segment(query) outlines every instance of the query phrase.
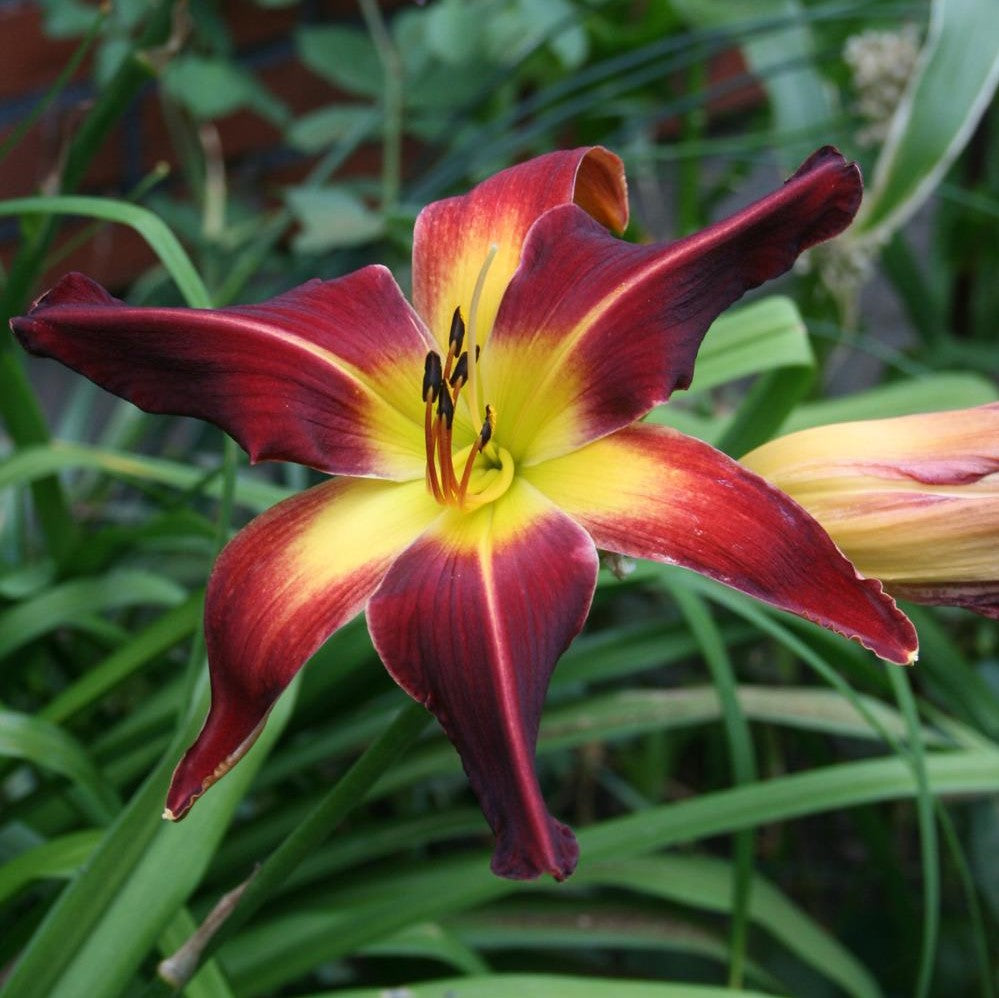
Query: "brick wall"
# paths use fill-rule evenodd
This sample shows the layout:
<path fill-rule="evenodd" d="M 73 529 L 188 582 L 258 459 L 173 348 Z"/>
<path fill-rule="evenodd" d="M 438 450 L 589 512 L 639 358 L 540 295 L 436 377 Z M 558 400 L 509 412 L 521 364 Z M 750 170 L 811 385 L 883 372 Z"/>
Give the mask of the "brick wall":
<path fill-rule="evenodd" d="M 243 0 L 227 0 L 220 7 L 236 46 L 238 61 L 253 73 L 296 114 L 330 103 L 338 95 L 329 85 L 297 61 L 291 34 L 296 26 L 307 23 L 358 23 L 357 8 L 353 0 L 324 0 L 268 10 Z M 77 47 L 78 41 L 47 38 L 39 6 L 26 0 L 0 0 L 0 143 L 39 102 Z M 80 191 L 118 196 L 133 188 L 158 162 L 175 163 L 175 156 L 152 81 L 138 96 L 93 161 Z M 58 168 L 61 152 L 95 94 L 89 56 L 56 102 L 0 164 L 0 199 L 37 194 Z M 262 191 L 303 175 L 309 162 L 281 145 L 280 131 L 255 113 L 239 111 L 216 122 L 225 159 L 244 178 L 252 178 Z M 104 226 L 98 236 L 57 264 L 59 273 L 71 268 L 82 269 L 113 288 L 123 288 L 153 261 L 143 241 L 123 226 Z M 15 250 L 20 228 L 14 219 L 0 219 L 0 260 L 6 267 Z M 81 224 L 65 223 L 63 241 Z M 378 150 L 368 150 L 362 157 L 374 161 Z M 400 6 L 401 0 L 382 4 L 388 8 Z"/>

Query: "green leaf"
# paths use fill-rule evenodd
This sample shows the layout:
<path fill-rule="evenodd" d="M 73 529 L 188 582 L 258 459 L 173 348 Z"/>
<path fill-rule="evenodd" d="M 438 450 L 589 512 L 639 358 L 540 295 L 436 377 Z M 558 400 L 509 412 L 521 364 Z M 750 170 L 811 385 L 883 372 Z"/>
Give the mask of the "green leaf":
<path fill-rule="evenodd" d="M 437 923 L 428 922 L 414 924 L 386 939 L 371 944 L 362 951 L 367 955 L 404 956 L 438 960 L 470 975 L 489 973 L 489 967 L 475 951 L 459 939 L 454 933 Z"/>
<path fill-rule="evenodd" d="M 102 835 L 102 831 L 90 829 L 71 833 L 40 843 L 0 865 L 0 904 L 13 897 L 23 888 L 39 880 L 56 879 L 66 879 L 73 876 L 88 858 Z"/>
<path fill-rule="evenodd" d="M 603 901 L 591 893 L 585 900 L 585 914 L 581 916 L 579 899 L 568 888 L 563 899 L 522 897 L 462 914 L 454 920 L 453 929 L 463 940 L 481 950 L 493 949 L 515 951 L 544 949 L 553 950 L 579 949 L 587 952 L 598 949 L 655 951 L 660 950 L 694 956 L 724 965 L 728 958 L 728 948 L 718 934 L 704 927 L 681 919 L 658 903 L 653 906 L 642 905 L 635 898 L 628 898 L 627 903 Z M 747 976 L 778 995 L 787 989 L 754 961 L 746 961 Z"/>
<path fill-rule="evenodd" d="M 81 468 L 102 471 L 116 478 L 159 483 L 186 491 L 202 487 L 205 494 L 215 497 L 221 495 L 222 487 L 217 477 L 207 482 L 205 469 L 190 464 L 114 450 L 56 441 L 50 444 L 22 448 L 0 463 L 0 489 L 29 483 L 58 471 Z M 258 512 L 267 509 L 291 494 L 290 490 L 254 476 L 250 473 L 237 477 L 236 502 Z"/>
<path fill-rule="evenodd" d="M 98 770 L 81 744 L 66 731 L 54 724 L 23 713 L 0 709 L 0 757 L 20 759 L 40 768 L 57 773 L 72 781 L 78 792 L 81 807 L 93 823 L 104 824 L 110 821 L 121 806 L 116 794 Z"/>
<path fill-rule="evenodd" d="M 909 686 L 909 678 L 903 670 L 893 669 L 888 673 L 901 710 L 909 728 L 909 759 L 918 789 L 916 804 L 919 832 L 923 886 L 923 930 L 915 991 L 916 998 L 927 998 L 931 986 L 939 941 L 940 915 L 940 861 L 935 814 L 935 801 L 931 792 L 925 768 L 925 752 L 919 736 L 919 716 L 915 698 Z"/>
<path fill-rule="evenodd" d="M 52 38 L 70 38 L 82 35 L 92 28 L 97 12 L 93 5 L 77 0 L 42 0 L 40 5 L 44 15 L 44 26 L 47 35 Z"/>
<path fill-rule="evenodd" d="M 935 373 L 921 378 L 908 379 L 841 397 L 806 403 L 798 406 L 779 428 L 782 434 L 810 427 L 845 421 L 887 418 L 897 416 L 970 407 L 990 403 L 999 399 L 999 392 L 993 382 L 975 373 Z"/>
<path fill-rule="evenodd" d="M 697 638 L 718 696 L 722 723 L 726 736 L 733 780 L 737 784 L 751 783 L 758 778 L 756 755 L 746 713 L 741 703 L 729 652 L 711 612 L 703 598 L 678 585 L 672 589 L 673 597 L 692 632 Z M 754 887 L 753 853 L 754 849 L 753 829 L 746 829 L 735 834 L 733 845 L 734 862 L 730 882 L 730 955 L 728 983 L 733 987 L 742 987 L 748 941 L 749 903 Z"/>
<path fill-rule="evenodd" d="M 286 131 L 288 141 L 297 148 L 306 153 L 320 152 L 335 144 L 359 142 L 376 134 L 380 126 L 381 116 L 377 109 L 366 105 L 348 105 L 338 104 L 312 111 L 295 120 Z"/>
<path fill-rule="evenodd" d="M 623 690 L 594 696 L 567 706 L 548 709 L 543 716 L 537 749 L 539 756 L 593 742 L 612 742 L 658 731 L 667 731 L 716 722 L 723 717 L 716 687 L 710 685 L 664 690 Z M 736 689 L 739 708 L 752 720 L 845 737 L 880 740 L 880 736 L 864 715 L 837 691 L 813 687 L 741 686 Z M 460 774 L 459 762 L 450 745 L 440 742 L 416 749 L 381 780 L 373 794 L 378 797 L 424 779 L 449 773 Z M 876 699 L 855 694 L 857 701 L 888 731 L 901 736 L 907 728 L 897 712 Z M 923 729 L 923 739 L 929 744 L 948 744 L 945 738 L 931 729 Z"/>
<path fill-rule="evenodd" d="M 124 570 L 88 578 L 79 578 L 56 586 L 0 613 L 0 659 L 41 636 L 63 626 L 86 626 L 88 615 L 128 606 L 145 605 L 177 605 L 188 595 L 183 587 L 161 575 L 139 570 Z"/>
<path fill-rule="evenodd" d="M 209 120 L 225 116 L 245 108 L 253 110 L 275 125 L 282 126 L 289 118 L 288 108 L 261 85 L 255 77 L 228 59 L 190 54 L 184 54 L 171 59 L 163 73 L 162 84 L 165 92 L 185 107 L 198 119 Z"/>
<path fill-rule="evenodd" d="M 350 92 L 376 98 L 380 97 L 383 85 L 384 72 L 373 44 L 365 32 L 354 28 L 339 26 L 303 27 L 295 35 L 299 56 L 304 64 L 320 76 Z"/>
<path fill-rule="evenodd" d="M 137 231 L 147 242 L 176 283 L 189 306 L 206 308 L 211 306 L 211 300 L 203 282 L 177 238 L 156 214 L 143 207 L 115 199 L 83 196 L 51 196 L 47 197 L 29 197 L 0 201 L 0 216 L 42 214 L 76 215 L 103 219 L 128 225 Z"/>
<path fill-rule="evenodd" d="M 773 115 L 773 130 L 782 135 L 802 137 L 783 141 L 781 147 L 789 165 L 795 165 L 814 148 L 815 142 L 809 136 L 830 129 L 836 112 L 831 89 L 816 67 L 816 46 L 808 21 L 808 10 L 796 0 L 713 0 L 709 4 L 699 0 L 672 0 L 672 7 L 691 25 L 700 28 L 722 28 L 730 32 L 733 39 L 738 40 L 750 67 L 767 91 Z M 757 25 L 771 21 L 773 25 L 760 30 Z"/>
<path fill-rule="evenodd" d="M 894 757 L 835 765 L 689 798 L 580 830 L 581 873 L 589 863 L 651 853 L 675 845 L 752 827 L 879 801 L 914 797 L 917 792 L 911 768 L 905 761 Z M 266 933 L 283 933 L 286 943 L 283 967 L 267 961 L 243 964 L 234 984 L 276 987 L 315 966 L 316 953 L 321 949 L 323 961 L 333 960 L 415 922 L 436 919 L 523 888 L 490 875 L 485 853 L 393 870 L 380 880 L 371 879 L 325 895 L 321 911 L 311 911 L 306 924 L 299 924 L 295 914 L 277 917 L 257 928 Z M 999 790 L 999 752 L 989 749 L 934 753 L 927 756 L 927 772 L 933 793 L 993 795 Z M 253 926 L 244 933 L 242 942 L 255 933 Z"/>
<path fill-rule="evenodd" d="M 716 859 L 696 856 L 656 856 L 636 859 L 614 860 L 585 867 L 574 879 L 573 884 L 583 886 L 592 884 L 625 889 L 720 913 L 730 912 L 732 904 L 732 864 Z M 804 962 L 857 998 L 872 998 L 880 994 L 880 989 L 870 973 L 833 937 L 770 882 L 757 874 L 754 879 L 748 910 L 753 921 L 764 928 Z"/>
<path fill-rule="evenodd" d="M 73 683 L 53 698 L 39 713 L 39 718 L 58 723 L 91 705 L 147 663 L 191 634 L 199 627 L 203 610 L 203 593 L 199 592 L 191 595 L 183 602 L 167 611 L 100 662 L 91 667 Z"/>
<path fill-rule="evenodd" d="M 718 318 L 710 328 L 698 356 L 691 392 L 704 391 L 752 374 L 761 375 L 744 396 L 737 411 L 729 417 L 704 420 L 675 404 L 656 407 L 647 417 L 649 421 L 669 426 L 714 443 L 729 454 L 738 455 L 770 439 L 786 415 L 803 395 L 813 380 L 816 364 L 806 329 L 796 305 L 784 296 L 771 296 L 729 312 Z"/>
<path fill-rule="evenodd" d="M 728 311 L 711 325 L 699 351 L 690 392 L 705 391 L 746 376 L 783 368 L 798 367 L 813 369 L 816 363 L 804 322 L 794 301 L 784 296 L 774 295 Z"/>
<path fill-rule="evenodd" d="M 144 810 L 130 812 L 110 829 L 100 848 L 114 852 L 116 844 L 132 834 L 130 825 L 138 823 L 154 831 L 116 892 L 97 906 L 87 895 L 73 898 L 88 919 L 86 933 L 76 939 L 72 952 L 63 952 L 47 973 L 27 968 L 22 972 L 31 982 L 21 978 L 19 995 L 43 995 L 47 998 L 73 998 L 84 993 L 90 998 L 117 998 L 156 942 L 200 880 L 234 812 L 293 710 L 296 684 L 275 705 L 265 729 L 242 761 L 182 823 L 167 823 Z M 51 943 L 42 929 L 32 941 L 38 958 Z M 157 798 L 163 786 L 155 786 Z"/>
<path fill-rule="evenodd" d="M 303 229 L 293 240 L 294 250 L 301 253 L 311 253 L 358 245 L 369 242 L 381 235 L 384 230 L 384 222 L 379 214 L 371 210 L 355 195 L 341 187 L 322 187 L 301 186 L 286 191 L 286 201 L 293 215 Z"/>
<path fill-rule="evenodd" d="M 917 210 L 941 180 L 944 174 L 965 145 L 990 102 L 999 79 L 999 21 L 994 0 L 935 0 L 932 7 L 929 32 L 916 72 L 897 109 L 862 206 L 847 238 L 885 240 Z"/>
<path fill-rule="evenodd" d="M 462 977 L 407 985 L 402 989 L 395 989 L 401 998 L 494 998 L 509 996 L 520 998 L 732 998 L 733 992 L 729 989 L 704 985 L 676 984 L 619 979 L 540 974 L 499 974 L 477 977 Z M 313 994 L 310 998 L 389 998 L 394 992 L 382 988 L 341 990 Z M 762 991 L 740 990 L 738 994 L 751 998 L 769 998 Z"/>

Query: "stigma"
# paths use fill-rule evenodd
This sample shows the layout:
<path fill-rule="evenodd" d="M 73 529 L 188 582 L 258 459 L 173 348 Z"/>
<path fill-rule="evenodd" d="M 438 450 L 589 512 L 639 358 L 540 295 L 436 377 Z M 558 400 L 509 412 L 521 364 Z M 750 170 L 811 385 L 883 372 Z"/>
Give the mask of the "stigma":
<path fill-rule="evenodd" d="M 470 357 L 467 350 L 463 350 L 465 339 L 465 324 L 459 308 L 455 308 L 448 340 L 448 353 L 443 362 L 436 351 L 429 351 L 425 359 L 422 395 L 425 406 L 424 428 L 426 459 L 426 478 L 428 489 L 440 505 L 467 510 L 477 508 L 505 492 L 513 478 L 513 462 L 508 452 L 493 443 L 497 412 L 487 403 L 479 431 L 472 443 L 455 452 L 453 434 L 455 413 L 462 391 L 469 382 Z M 477 475 L 476 488 L 472 488 L 477 462 L 485 473 Z M 473 422 L 477 420 L 475 409 L 470 406 Z M 477 358 L 479 351 L 477 345 L 474 349 Z"/>

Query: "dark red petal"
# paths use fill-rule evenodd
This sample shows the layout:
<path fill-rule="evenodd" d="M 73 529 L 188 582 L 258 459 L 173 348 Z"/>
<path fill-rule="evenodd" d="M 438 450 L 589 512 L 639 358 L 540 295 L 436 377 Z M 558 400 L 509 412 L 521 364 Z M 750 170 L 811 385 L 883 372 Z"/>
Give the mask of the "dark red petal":
<path fill-rule="evenodd" d="M 617 156 L 599 146 L 548 153 L 504 170 L 481 183 L 467 194 L 432 203 L 422 210 L 416 222 L 413 252 L 413 299 L 416 308 L 444 349 L 454 308 L 461 307 L 467 320 L 473 288 L 492 244 L 499 248 L 490 268 L 483 297 L 485 306 L 480 310 L 480 344 L 489 330 L 503 290 L 518 264 L 525 236 L 538 217 L 554 206 L 575 203 L 602 225 L 621 232 L 627 224 L 628 208 L 623 166 Z"/>
<path fill-rule="evenodd" d="M 220 425 L 246 449 L 253 460 L 274 459 L 298 462 L 327 472 L 401 478 L 423 475 L 420 380 L 429 338 L 387 269 L 369 267 L 335 281 L 314 281 L 260 304 L 212 310 L 128 307 L 82 274 L 69 274 L 37 301 L 27 316 L 13 319 L 10 325 L 24 346 L 33 353 L 54 358 L 147 411 L 194 416 Z"/>
<path fill-rule="evenodd" d="M 875 579 L 862 579 L 815 519 L 789 497 L 709 445 L 663 427 L 639 424 L 622 430 L 569 455 L 524 471 L 525 477 L 587 529 L 599 548 L 688 567 L 763 601 L 806 618 L 856 640 L 886 660 L 907 664 L 916 658 L 916 631 Z"/>
<path fill-rule="evenodd" d="M 167 802 L 167 817 L 182 818 L 197 797 L 240 759 L 258 734 L 274 702 L 298 670 L 326 638 L 360 611 L 393 559 L 419 535 L 440 511 L 421 481 L 405 484 L 337 479 L 291 497 L 251 522 L 223 550 L 210 577 L 206 599 L 205 624 L 213 703 L 204 728 L 175 771 Z"/>
<path fill-rule="evenodd" d="M 779 190 L 705 231 L 668 245 L 638 246 L 615 239 L 576 206 L 555 208 L 537 221 L 526 240 L 521 266 L 509 285 L 482 360 L 486 394 L 505 420 L 504 434 L 511 432 L 510 418 L 515 418 L 518 444 L 514 457 L 531 463 L 568 450 L 627 424 L 690 383 L 696 353 L 712 320 L 746 291 L 785 272 L 803 250 L 838 233 L 849 223 L 860 203 L 862 186 L 859 170 L 829 147 L 816 152 Z M 561 400 L 563 413 L 552 412 L 553 399 Z"/>
<path fill-rule="evenodd" d="M 583 625 L 594 589 L 597 567 L 595 548 L 585 532 L 529 488 L 516 483 L 502 499 L 473 513 L 449 515 L 396 561 L 367 607 L 368 623 L 375 645 L 393 677 L 407 692 L 433 712 L 456 747 L 497 842 L 491 869 L 500 876 L 526 880 L 547 872 L 559 881 L 572 873 L 579 853 L 573 834 L 548 814 L 534 772 L 534 752 L 543 700 L 554 664 Z"/>

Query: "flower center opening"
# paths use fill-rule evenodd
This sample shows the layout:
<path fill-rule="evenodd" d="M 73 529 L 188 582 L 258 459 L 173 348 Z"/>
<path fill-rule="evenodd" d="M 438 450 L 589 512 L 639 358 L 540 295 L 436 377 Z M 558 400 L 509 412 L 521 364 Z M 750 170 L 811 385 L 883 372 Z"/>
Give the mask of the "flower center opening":
<path fill-rule="evenodd" d="M 455 309 L 451 330 L 448 355 L 443 363 L 435 350 L 426 355 L 423 385 L 425 416 L 426 479 L 428 488 L 440 504 L 470 510 L 493 501 L 506 492 L 513 480 L 514 462 L 508 451 L 497 444 L 493 437 L 497 416 L 495 408 L 487 404 L 481 428 L 472 443 L 454 451 L 453 428 L 456 405 L 469 379 L 469 353 L 461 350 L 465 331 L 460 309 Z"/>
<path fill-rule="evenodd" d="M 429 351 L 425 360 L 422 396 L 425 403 L 426 482 L 429 490 L 440 504 L 468 511 L 493 501 L 505 493 L 514 479 L 514 462 L 509 452 L 494 441 L 497 411 L 487 403 L 482 417 L 478 406 L 476 365 L 480 351 L 477 336 L 478 312 L 487 275 L 498 251 L 498 245 L 492 243 L 479 271 L 470 302 L 466 350 L 466 325 L 459 305 L 454 309 L 448 339 L 448 350 L 444 362 L 436 351 Z M 473 426 L 481 424 L 481 429 L 471 444 L 455 452 L 452 437 L 455 412 L 460 395 L 466 404 Z"/>

